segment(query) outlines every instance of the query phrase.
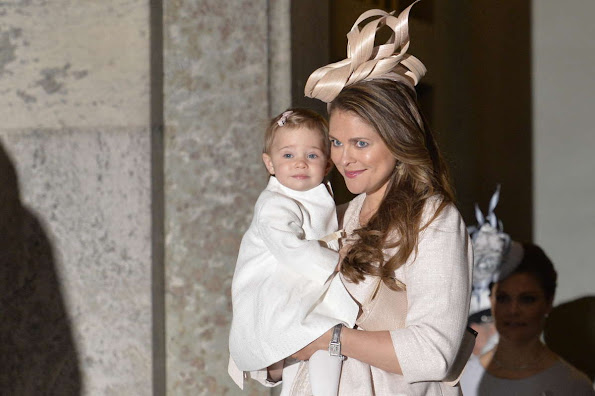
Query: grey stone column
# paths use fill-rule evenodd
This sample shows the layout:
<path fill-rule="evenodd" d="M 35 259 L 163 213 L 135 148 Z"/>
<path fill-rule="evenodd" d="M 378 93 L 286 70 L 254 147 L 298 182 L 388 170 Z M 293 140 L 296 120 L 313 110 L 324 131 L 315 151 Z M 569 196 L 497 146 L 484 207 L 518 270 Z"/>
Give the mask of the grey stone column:
<path fill-rule="evenodd" d="M 165 221 L 167 388 L 169 395 L 206 395 L 243 394 L 227 375 L 229 325 L 231 320 L 230 286 L 240 241 L 251 219 L 253 206 L 267 179 L 261 160 L 262 139 L 267 118 L 289 106 L 289 1 L 242 0 L 238 1 L 201 0 L 184 2 L 171 0 L 164 2 L 165 204 Z M 268 389 L 250 384 L 246 394 L 268 394 Z"/>
<path fill-rule="evenodd" d="M 290 106 L 289 0 L 177 2 L 104 0 L 79 3 L 63 0 L 50 3 L 14 1 L 3 2 L 0 17 L 0 189 L 0 279 L 2 356 L 9 356 L 0 363 L 0 393 L 23 395 L 54 394 L 158 395 L 240 393 L 227 377 L 227 336 L 231 315 L 229 288 L 240 238 L 251 217 L 252 205 L 267 179 L 259 160 L 263 128 L 268 117 Z M 249 386 L 249 394 L 269 394 L 263 387 Z"/>
<path fill-rule="evenodd" d="M 152 393 L 151 296 L 152 251 L 149 26 L 149 7 L 146 1 L 99 0 L 9 1 L 0 4 L 0 171 L 2 183 L 0 187 L 0 257 L 1 339 L 0 394 L 23 395 L 147 395 Z"/>

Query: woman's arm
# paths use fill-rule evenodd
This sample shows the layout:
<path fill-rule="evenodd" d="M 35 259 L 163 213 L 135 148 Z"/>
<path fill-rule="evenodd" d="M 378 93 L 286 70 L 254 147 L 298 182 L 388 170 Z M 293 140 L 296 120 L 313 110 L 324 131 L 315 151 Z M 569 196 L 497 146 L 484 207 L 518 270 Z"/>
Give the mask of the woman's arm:
<path fill-rule="evenodd" d="M 420 236 L 417 256 L 398 271 L 403 273 L 407 288 L 408 310 L 405 328 L 395 330 L 390 333 L 403 374 L 409 382 L 428 381 L 441 381 L 449 376 L 462 341 L 467 322 L 471 289 L 471 278 L 473 262 L 471 247 L 467 230 L 461 216 L 453 205 L 448 205 L 432 223 Z"/>
<path fill-rule="evenodd" d="M 398 374 L 402 374 L 402 372 L 393 344 L 389 331 L 362 331 L 353 329 L 343 328 L 342 333 L 341 342 L 343 355 L 350 357 L 388 372 Z"/>
<path fill-rule="evenodd" d="M 371 365 L 388 372 L 398 374 L 402 374 L 401 368 L 397 357 L 394 348 L 389 331 L 362 331 L 343 327 L 341 334 L 341 353 L 346 356 Z M 331 340 L 332 328 L 316 340 L 292 356 L 299 360 L 308 360 L 315 351 L 319 350 L 327 350 Z"/>

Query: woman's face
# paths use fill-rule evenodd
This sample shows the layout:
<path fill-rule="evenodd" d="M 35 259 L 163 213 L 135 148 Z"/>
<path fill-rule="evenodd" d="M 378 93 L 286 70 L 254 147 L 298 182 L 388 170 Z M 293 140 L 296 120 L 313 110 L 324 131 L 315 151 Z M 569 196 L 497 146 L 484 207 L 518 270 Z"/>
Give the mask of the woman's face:
<path fill-rule="evenodd" d="M 336 110 L 330 115 L 329 127 L 331 146 L 331 158 L 338 170 L 344 178 L 349 191 L 355 194 L 365 193 L 369 196 L 383 197 L 389 180 L 395 169 L 397 162 L 375 129 L 354 113 Z"/>
<path fill-rule="evenodd" d="M 516 273 L 506 279 L 495 284 L 492 291 L 491 300 L 493 314 L 498 332 L 502 338 L 515 342 L 526 342 L 539 337 L 543 329 L 546 315 L 551 311 L 552 301 L 547 299 L 541 286 L 533 275 L 526 273 Z"/>

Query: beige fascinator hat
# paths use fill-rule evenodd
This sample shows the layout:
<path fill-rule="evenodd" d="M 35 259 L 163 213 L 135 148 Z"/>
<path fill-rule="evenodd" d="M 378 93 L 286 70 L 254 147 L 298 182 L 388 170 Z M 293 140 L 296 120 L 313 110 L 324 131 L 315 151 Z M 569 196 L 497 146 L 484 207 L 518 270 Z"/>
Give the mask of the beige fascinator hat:
<path fill-rule="evenodd" d="M 408 26 L 408 19 L 410 10 L 417 1 L 409 6 L 396 17 L 391 13 L 376 9 L 369 10 L 360 15 L 347 35 L 347 58 L 339 62 L 333 63 L 318 69 L 311 74 L 305 86 L 305 95 L 329 103 L 340 93 L 343 88 L 360 81 L 382 78 L 405 81 L 414 85 L 425 75 L 426 69 L 422 62 L 413 56 L 406 53 L 410 44 Z M 385 44 L 374 46 L 376 34 L 384 25 L 394 31 Z M 367 19 L 371 19 L 360 29 L 358 25 Z"/>

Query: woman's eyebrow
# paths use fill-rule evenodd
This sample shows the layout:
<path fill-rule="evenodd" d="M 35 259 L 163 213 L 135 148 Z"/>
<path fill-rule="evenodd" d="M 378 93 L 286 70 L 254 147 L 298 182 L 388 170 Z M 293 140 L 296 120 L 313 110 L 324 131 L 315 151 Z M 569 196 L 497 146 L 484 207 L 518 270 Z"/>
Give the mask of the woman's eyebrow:
<path fill-rule="evenodd" d="M 353 138 L 348 138 L 350 139 L 346 140 L 350 142 L 363 140 L 367 140 L 370 138 L 364 137 L 351 137 Z M 331 135 L 329 135 L 329 139 L 340 141 L 342 140 L 338 139 Z"/>
<path fill-rule="evenodd" d="M 354 137 L 349 139 L 350 142 L 356 142 L 364 140 L 369 140 L 369 138 L 363 137 Z"/>

